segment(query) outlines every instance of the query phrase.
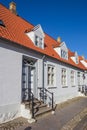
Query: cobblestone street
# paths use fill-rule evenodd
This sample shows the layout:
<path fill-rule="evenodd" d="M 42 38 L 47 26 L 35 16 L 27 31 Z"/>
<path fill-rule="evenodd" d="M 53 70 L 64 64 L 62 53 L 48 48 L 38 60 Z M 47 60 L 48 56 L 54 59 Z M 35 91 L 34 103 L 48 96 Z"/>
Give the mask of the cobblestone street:
<path fill-rule="evenodd" d="M 42 118 L 38 119 L 35 123 L 29 124 L 25 119 L 21 120 L 17 120 L 13 121 L 10 123 L 5 124 L 0 127 L 0 130 L 8 130 L 6 129 L 11 130 L 86 130 L 87 126 L 87 98 L 85 97 L 78 97 L 80 98 L 76 98 L 68 101 L 57 106 L 57 108 L 54 115 L 48 115 Z M 81 120 L 82 118 L 82 122 Z"/>
<path fill-rule="evenodd" d="M 87 130 L 87 115 L 85 116 L 84 117 L 73 130 Z"/>

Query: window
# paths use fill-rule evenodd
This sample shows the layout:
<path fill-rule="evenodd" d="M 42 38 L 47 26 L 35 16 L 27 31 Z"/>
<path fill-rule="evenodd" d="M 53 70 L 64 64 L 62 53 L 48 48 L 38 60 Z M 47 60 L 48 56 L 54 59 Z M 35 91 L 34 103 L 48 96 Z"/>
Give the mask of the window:
<path fill-rule="evenodd" d="M 80 72 L 77 73 L 78 79 L 78 85 L 80 85 Z"/>
<path fill-rule="evenodd" d="M 36 35 L 35 36 L 35 45 L 41 48 L 43 48 L 43 39 Z"/>
<path fill-rule="evenodd" d="M 40 38 L 39 41 L 39 47 L 42 48 L 42 38 Z"/>
<path fill-rule="evenodd" d="M 76 56 L 76 64 L 78 64 L 78 58 Z"/>
<path fill-rule="evenodd" d="M 38 36 L 35 36 L 35 45 L 38 46 Z"/>
<path fill-rule="evenodd" d="M 62 86 L 66 86 L 67 82 L 67 73 L 65 68 L 63 68 L 61 72 L 61 82 Z"/>
<path fill-rule="evenodd" d="M 80 80 L 81 74 L 80 72 L 77 72 L 78 82 L 78 91 L 81 91 L 81 84 Z"/>
<path fill-rule="evenodd" d="M 75 73 L 72 69 L 71 72 L 71 86 L 75 86 Z"/>
<path fill-rule="evenodd" d="M 55 76 L 54 71 L 54 67 L 53 66 L 49 66 L 48 64 L 48 85 L 53 86 L 54 86 L 54 74 Z"/>
<path fill-rule="evenodd" d="M 67 59 L 67 52 L 63 50 L 61 50 L 61 57 L 65 59 Z"/>

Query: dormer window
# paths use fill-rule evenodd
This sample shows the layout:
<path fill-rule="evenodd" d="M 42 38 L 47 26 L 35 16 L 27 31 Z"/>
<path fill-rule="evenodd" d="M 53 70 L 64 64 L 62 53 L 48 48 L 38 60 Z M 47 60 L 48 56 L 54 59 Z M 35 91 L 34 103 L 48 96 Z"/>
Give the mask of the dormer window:
<path fill-rule="evenodd" d="M 75 53 L 71 53 L 73 54 L 71 57 L 71 58 L 77 65 L 79 62 L 78 55 L 76 51 Z"/>
<path fill-rule="evenodd" d="M 38 46 L 38 36 L 35 36 L 35 45 Z"/>
<path fill-rule="evenodd" d="M 61 57 L 65 59 L 67 59 L 67 52 L 66 51 L 61 49 Z"/>
<path fill-rule="evenodd" d="M 76 56 L 76 64 L 78 64 L 78 58 Z"/>
<path fill-rule="evenodd" d="M 39 47 L 42 48 L 42 44 L 43 44 L 42 38 L 40 38 L 39 41 Z"/>
<path fill-rule="evenodd" d="M 41 25 L 38 25 L 34 27 L 31 31 L 27 32 L 26 31 L 27 36 L 31 39 L 35 46 L 40 47 L 38 48 L 44 49 L 44 39 L 45 35 L 42 29 Z"/>
<path fill-rule="evenodd" d="M 43 39 L 36 35 L 35 36 L 35 45 L 41 48 L 43 48 Z"/>
<path fill-rule="evenodd" d="M 62 42 L 59 46 L 55 47 L 54 49 L 58 54 L 61 58 L 68 60 L 68 49 L 65 43 L 66 42 Z"/>

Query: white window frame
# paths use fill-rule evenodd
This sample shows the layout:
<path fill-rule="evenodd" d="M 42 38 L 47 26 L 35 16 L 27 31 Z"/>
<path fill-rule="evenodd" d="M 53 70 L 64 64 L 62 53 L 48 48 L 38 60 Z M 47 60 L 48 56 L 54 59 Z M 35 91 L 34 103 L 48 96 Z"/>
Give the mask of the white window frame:
<path fill-rule="evenodd" d="M 82 85 L 81 84 L 80 80 L 81 78 L 81 74 L 78 70 L 77 74 L 78 78 L 78 86 Z"/>
<path fill-rule="evenodd" d="M 75 71 L 73 70 L 72 69 L 70 73 L 71 81 L 71 86 L 75 86 Z"/>
<path fill-rule="evenodd" d="M 39 37 L 40 36 L 35 35 L 35 45 L 42 49 L 43 49 L 43 38 Z"/>
<path fill-rule="evenodd" d="M 66 68 L 62 68 L 61 71 L 61 83 L 62 87 L 67 87 L 67 72 Z"/>
<path fill-rule="evenodd" d="M 38 46 L 38 41 L 39 43 L 38 37 L 39 36 L 35 35 L 35 45 Z"/>
<path fill-rule="evenodd" d="M 51 87 L 54 87 L 55 85 L 55 66 L 51 65 L 48 65 L 47 68 L 47 85 Z"/>
<path fill-rule="evenodd" d="M 67 59 L 67 51 L 66 51 L 62 49 L 61 50 L 61 57 L 65 59 Z"/>

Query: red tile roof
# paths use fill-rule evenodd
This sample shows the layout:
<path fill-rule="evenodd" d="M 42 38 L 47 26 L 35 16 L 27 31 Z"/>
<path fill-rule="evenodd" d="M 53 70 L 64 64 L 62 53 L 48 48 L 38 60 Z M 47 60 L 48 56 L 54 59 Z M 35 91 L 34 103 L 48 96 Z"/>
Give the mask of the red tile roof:
<path fill-rule="evenodd" d="M 45 47 L 44 49 L 38 48 L 40 47 L 35 46 L 26 34 L 25 32 L 27 31 L 27 32 L 31 31 L 34 27 L 34 26 L 26 21 L 20 17 L 15 15 L 16 14 L 11 13 L 9 9 L 5 8 L 1 3 L 0 5 L 0 19 L 4 22 L 5 26 L 6 27 L 0 26 L 0 37 L 4 38 L 5 39 L 9 39 L 7 40 L 17 43 L 15 44 L 19 44 L 23 46 L 39 52 L 43 54 L 47 55 L 56 59 L 62 62 L 72 65 L 76 67 L 85 70 L 83 69 L 87 69 L 81 64 L 77 64 L 79 65 L 75 64 L 69 57 L 69 60 L 62 59 L 54 49 L 53 47 L 57 47 L 61 44 L 59 43 L 51 37 L 49 35 L 45 34 Z M 72 55 L 71 53 L 73 52 L 69 52 L 70 57 Z"/>
<path fill-rule="evenodd" d="M 79 60 L 84 60 L 84 57 L 83 56 L 79 56 Z"/>
<path fill-rule="evenodd" d="M 72 51 L 68 50 L 68 56 L 70 57 L 75 56 L 75 52 L 70 52 Z"/>

